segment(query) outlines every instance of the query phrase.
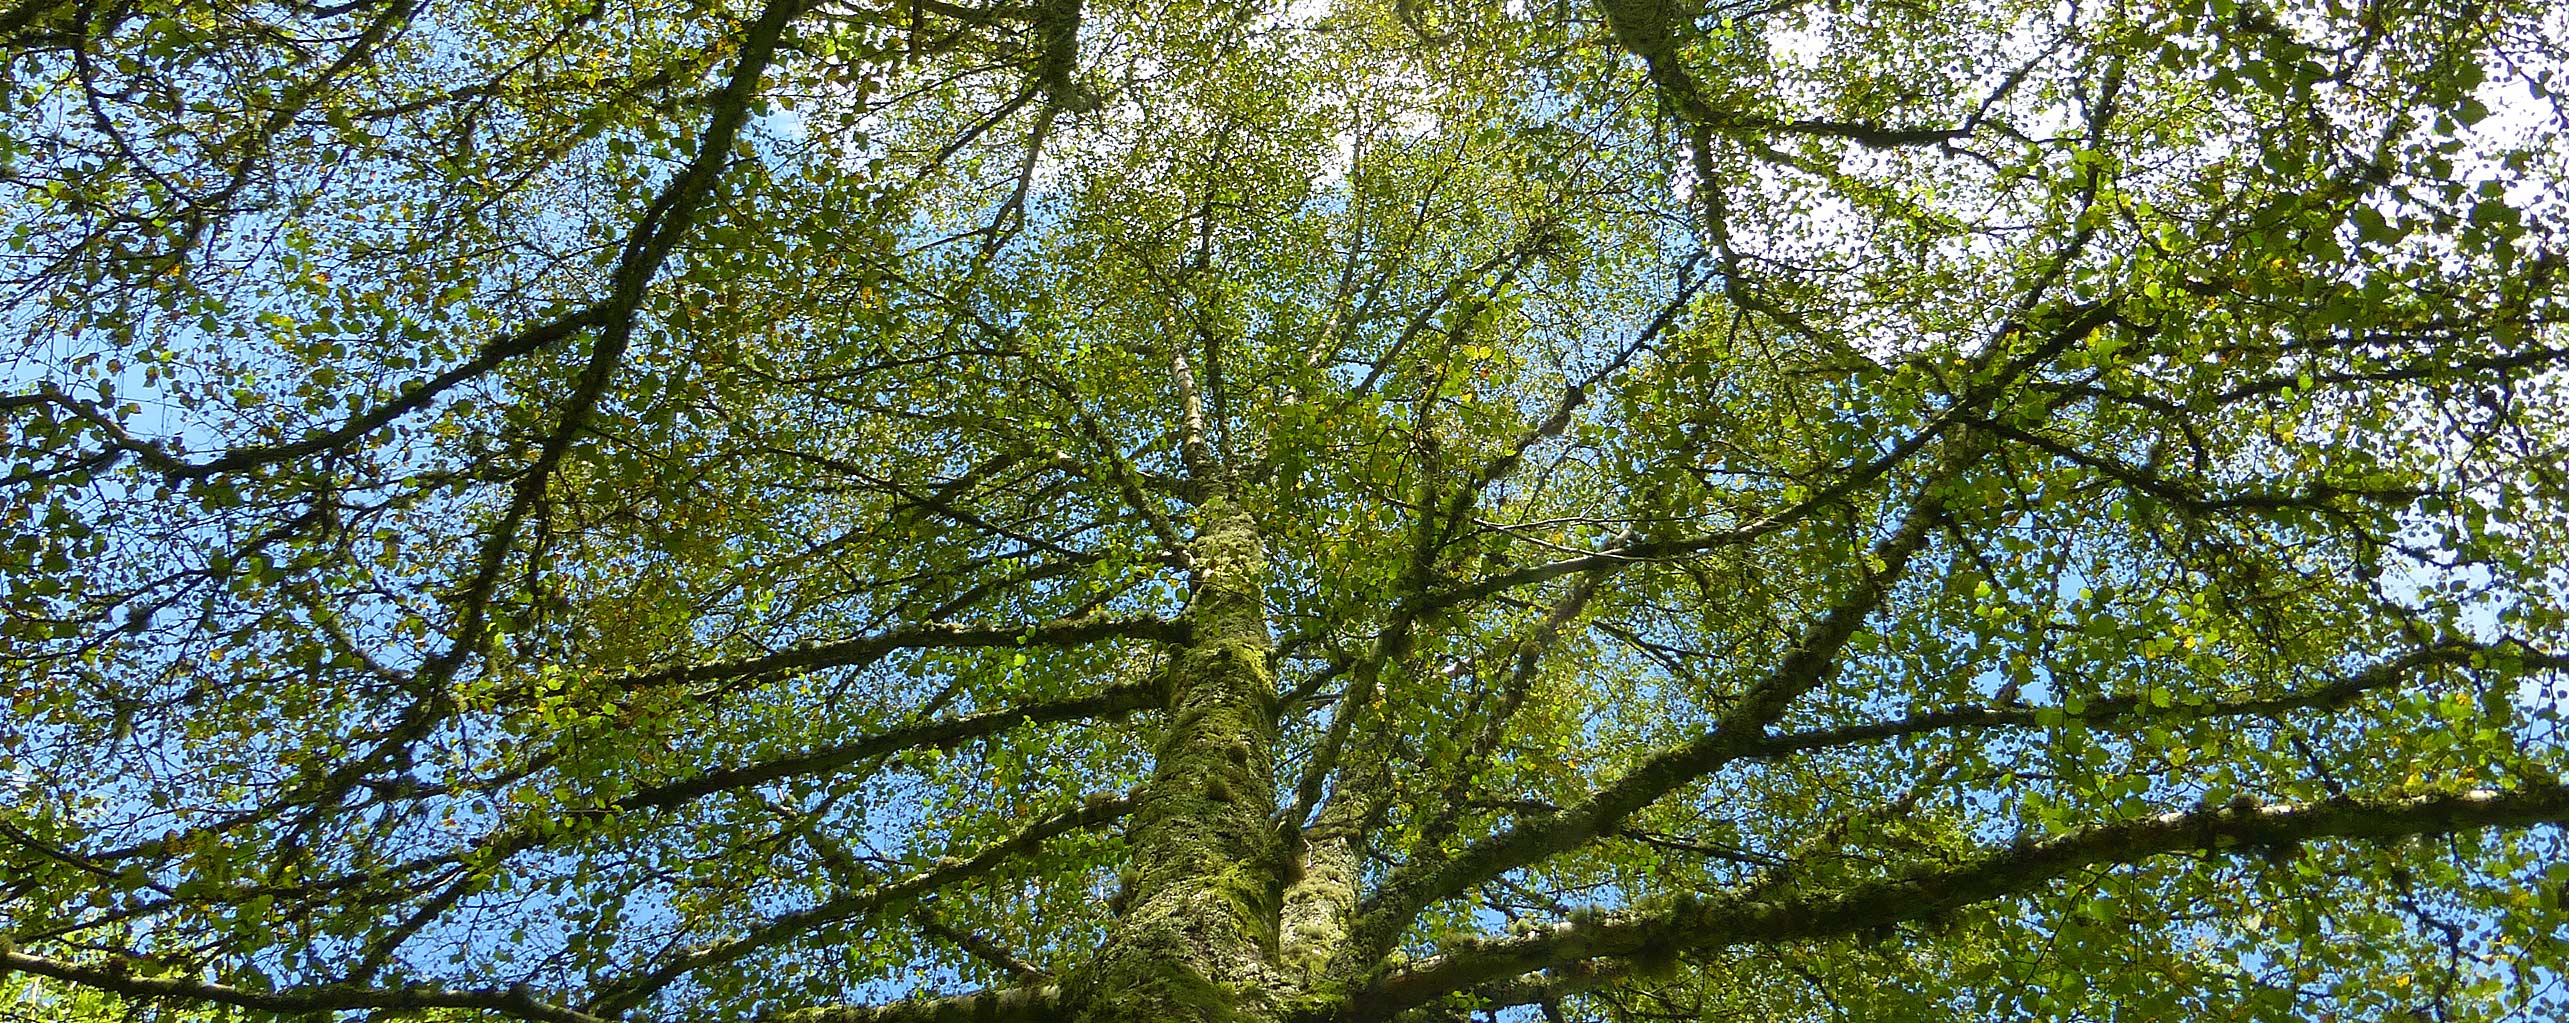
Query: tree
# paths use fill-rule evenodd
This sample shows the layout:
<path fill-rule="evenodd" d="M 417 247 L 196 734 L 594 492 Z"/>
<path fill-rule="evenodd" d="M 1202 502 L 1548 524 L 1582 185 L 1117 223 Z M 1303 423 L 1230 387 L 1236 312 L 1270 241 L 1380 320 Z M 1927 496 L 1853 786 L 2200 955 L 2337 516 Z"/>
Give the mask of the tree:
<path fill-rule="evenodd" d="M 2560 1011 L 2569 519 L 2561 283 L 2567 16 L 2541 2 L 2123 2 L 1130 5 L 1100 0 L 20 1 L 4 10 L 9 324 L 24 338 L 0 391 L 5 809 L 0 809 L 0 963 L 120 1011 L 430 1020 L 1252 1020 L 1818 1018 L 2492 1019 Z"/>

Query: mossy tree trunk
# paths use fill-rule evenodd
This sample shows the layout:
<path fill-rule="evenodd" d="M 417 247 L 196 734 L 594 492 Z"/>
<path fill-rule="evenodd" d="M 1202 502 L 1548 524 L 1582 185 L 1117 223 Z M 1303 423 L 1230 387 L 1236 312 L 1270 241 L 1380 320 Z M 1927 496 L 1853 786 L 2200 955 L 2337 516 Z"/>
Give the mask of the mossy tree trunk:
<path fill-rule="evenodd" d="M 1260 591 L 1263 555 L 1257 528 L 1244 506 L 1218 497 L 1203 504 L 1192 545 L 1192 637 L 1172 666 L 1170 724 L 1158 751 L 1156 768 L 1129 826 L 1130 866 L 1124 880 L 1121 912 L 1098 959 L 1071 987 L 1076 1019 L 1091 1022 L 1274 1019 L 1277 1001 L 1276 953 L 1280 865 L 1274 776 L 1275 696 L 1265 605 Z"/>

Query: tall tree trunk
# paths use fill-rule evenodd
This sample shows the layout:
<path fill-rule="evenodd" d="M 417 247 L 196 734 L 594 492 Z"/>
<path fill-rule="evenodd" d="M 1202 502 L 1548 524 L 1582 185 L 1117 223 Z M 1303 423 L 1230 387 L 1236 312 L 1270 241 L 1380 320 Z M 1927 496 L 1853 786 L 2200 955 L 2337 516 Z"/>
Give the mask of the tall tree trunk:
<path fill-rule="evenodd" d="M 1273 1019 L 1279 886 L 1274 763 L 1276 693 L 1269 658 L 1271 644 L 1261 590 L 1264 551 L 1255 524 L 1242 506 L 1218 496 L 1204 503 L 1190 551 L 1193 561 L 1192 640 L 1172 667 L 1170 724 L 1159 748 L 1155 770 L 1129 826 L 1130 870 L 1124 880 L 1124 907 L 1100 956 L 1073 986 L 1081 1022 Z"/>

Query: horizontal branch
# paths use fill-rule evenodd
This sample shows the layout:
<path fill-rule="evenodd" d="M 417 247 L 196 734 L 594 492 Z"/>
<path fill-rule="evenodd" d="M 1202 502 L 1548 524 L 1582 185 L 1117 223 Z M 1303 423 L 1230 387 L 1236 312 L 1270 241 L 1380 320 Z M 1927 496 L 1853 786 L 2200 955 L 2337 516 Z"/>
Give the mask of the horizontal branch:
<path fill-rule="evenodd" d="M 355 985 L 290 986 L 272 991 L 254 991 L 240 987 L 181 978 L 136 976 L 112 966 L 70 962 L 21 953 L 0 939 L 0 977 L 16 971 L 42 976 L 136 1001 L 216 1004 L 274 1013 L 304 1013 L 363 1010 L 475 1009 L 541 1023 L 609 1023 L 600 1017 L 539 1001 L 526 989 L 462 990 L 433 986 L 376 987 Z"/>
<path fill-rule="evenodd" d="M 2132 719 L 2198 719 L 2250 716 L 2275 716 L 2295 711 L 2340 709 L 2366 694 L 2399 684 L 2413 672 L 2430 666 L 2469 666 L 2478 657 L 2493 667 L 2509 667 L 2525 671 L 2569 671 L 2569 656 L 2536 651 L 2512 643 L 2490 644 L 2458 642 L 2422 649 L 2305 690 L 2267 697 L 2158 707 L 2135 695 L 2091 698 L 2077 714 L 2059 708 L 2016 705 L 1960 706 L 1922 712 L 1906 717 L 1779 734 L 1755 744 L 1742 758 L 1767 759 L 1946 730 L 2039 726 L 2049 711 L 2093 727 L 2109 727 Z"/>
<path fill-rule="evenodd" d="M 1724 116 L 1704 127 L 1722 131 L 1743 130 L 1776 134 L 1810 136 L 1844 139 L 1869 148 L 1885 149 L 1940 144 L 1970 137 L 1974 133 L 1971 127 L 1935 128 L 1904 128 L 1878 124 L 1817 119 L 1780 120 L 1768 118 Z"/>
<path fill-rule="evenodd" d="M 1124 617 L 1096 614 L 1024 626 L 976 627 L 937 622 L 860 637 L 797 647 L 751 658 L 661 669 L 613 678 L 606 684 L 631 688 L 678 684 L 735 681 L 832 668 L 869 666 L 892 653 L 907 650 L 985 648 L 1020 646 L 1067 646 L 1113 639 L 1134 639 L 1183 643 L 1191 630 L 1184 624 L 1154 617 Z"/>
<path fill-rule="evenodd" d="M 713 793 L 834 770 L 869 758 L 910 749 L 945 748 L 1023 725 L 1076 721 L 1159 708 L 1166 700 L 1157 682 L 1112 687 L 1089 695 L 921 723 L 802 753 L 735 767 L 716 770 L 634 792 L 611 804 L 616 811 L 667 808 Z"/>
<path fill-rule="evenodd" d="M 1585 572 L 1616 570 L 1636 564 L 1676 559 L 1721 548 L 1742 545 L 1800 522 L 1818 510 L 1838 504 L 1885 475 L 1945 432 L 1955 421 L 1949 413 L 1863 464 L 1849 467 L 1834 484 L 1813 488 L 1806 498 L 1734 527 L 1690 537 L 1636 541 L 1516 569 L 1424 595 L 1418 602 L 1423 611 L 1456 606 L 1528 585 Z"/>
<path fill-rule="evenodd" d="M 952 1023 L 959 1020 L 980 1023 L 1046 1023 L 1063 1018 L 1065 1003 L 1060 987 L 1049 985 L 985 991 L 956 997 L 916 999 L 874 1006 L 826 1006 L 791 1010 L 763 1018 L 762 1023 Z"/>
<path fill-rule="evenodd" d="M 2334 508 L 2341 498 L 2381 502 L 2407 502 L 2436 492 L 2429 488 L 2413 486 L 2370 488 L 2343 488 L 2321 479 L 2300 490 L 2252 490 L 2217 496 L 2194 490 L 2183 484 L 2107 456 L 2094 455 L 2042 434 L 1991 421 L 1978 426 L 2091 470 L 2165 502 L 2198 513 Z"/>
<path fill-rule="evenodd" d="M 2340 798 L 2305 804 L 2244 805 L 2165 813 L 2000 848 L 1962 863 L 1795 897 L 1777 898 L 1758 890 L 1682 898 L 1665 907 L 1561 924 L 1533 935 L 1478 941 L 1382 977 L 1354 995 L 1357 1019 L 1380 1019 L 1448 993 L 1605 957 L 1762 944 L 1840 936 L 1944 913 L 1963 906 L 2019 895 L 2085 868 L 2128 865 L 2162 855 L 2197 850 L 2268 848 L 2327 838 L 2387 839 L 2569 822 L 2569 785 L 2553 783 L 2506 791 L 2479 789 L 2414 797 Z"/>
<path fill-rule="evenodd" d="M 2569 363 L 2569 348 L 2539 346 L 2517 351 L 2476 357 L 2449 349 L 2437 350 L 2434 355 L 2376 370 L 2311 373 L 2305 380 L 2313 386 L 2468 379 L 2469 374 L 2490 372 L 2517 373 L 2542 370 Z M 2305 378 L 2298 374 L 2282 374 L 2245 382 L 2216 395 L 2214 401 L 2223 404 L 2303 386 Z"/>
<path fill-rule="evenodd" d="M 336 426 L 309 432 L 291 441 L 231 449 L 205 462 L 190 461 L 166 445 L 131 434 L 102 406 L 67 394 L 49 380 L 38 381 L 35 394 L 13 396 L 0 403 L 0 411 L 51 403 L 104 434 L 109 450 L 135 457 L 150 469 L 170 479 L 195 480 L 244 471 L 336 450 L 403 417 L 428 407 L 447 391 L 490 372 L 508 362 L 552 346 L 579 333 L 608 325 L 619 311 L 613 303 L 601 302 L 538 324 L 489 343 L 471 359 L 425 381 L 411 381 L 398 395 Z"/>
<path fill-rule="evenodd" d="M 734 938 L 702 945 L 673 954 L 647 974 L 607 986 L 591 1003 L 591 1010 L 610 1016 L 621 1015 L 681 976 L 700 968 L 734 960 L 807 934 L 824 926 L 991 872 L 1001 865 L 1064 833 L 1101 826 L 1129 813 L 1135 801 L 1131 796 L 1092 795 L 1075 807 L 1034 822 L 967 858 L 944 857 L 925 869 L 862 891 L 843 894 L 799 911 L 778 916 Z"/>
<path fill-rule="evenodd" d="M 572 811 L 576 814 L 610 816 L 635 811 L 670 809 L 710 795 L 770 782 L 831 771 L 871 758 L 912 749 L 945 748 L 1026 725 L 1076 721 L 1153 709 L 1164 704 L 1164 694 L 1155 683 L 1113 687 L 1087 695 L 914 724 L 814 750 L 750 764 L 716 770 L 633 791 L 594 810 Z M 426 856 L 365 874 L 354 874 L 298 889 L 254 888 L 232 893 L 239 898 L 288 892 L 333 890 L 364 883 L 368 877 L 401 877 L 470 859 L 494 864 L 544 844 L 553 837 L 573 833 L 552 827 L 516 826 L 488 833 L 466 850 Z M 392 943 L 378 946 L 385 954 L 464 898 L 478 881 L 466 877 L 446 887 L 407 918 L 378 937 L 393 937 Z"/>

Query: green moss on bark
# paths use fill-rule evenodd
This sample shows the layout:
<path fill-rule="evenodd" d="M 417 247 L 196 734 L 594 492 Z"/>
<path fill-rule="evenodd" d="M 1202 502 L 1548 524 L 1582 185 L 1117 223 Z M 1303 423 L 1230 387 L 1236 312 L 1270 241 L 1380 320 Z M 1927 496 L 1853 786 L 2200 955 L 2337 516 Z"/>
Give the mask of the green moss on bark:
<path fill-rule="evenodd" d="M 1273 1020 L 1279 901 L 1278 842 L 1273 828 L 1274 684 L 1269 662 L 1270 641 L 1261 592 L 1262 556 L 1254 523 L 1243 508 L 1218 498 L 1203 506 L 1193 550 L 1193 639 L 1171 666 L 1170 726 L 1159 744 L 1154 773 L 1128 826 L 1133 865 L 1124 910 L 1092 968 L 1075 981 L 1079 1020 L 1092 1022 Z"/>

